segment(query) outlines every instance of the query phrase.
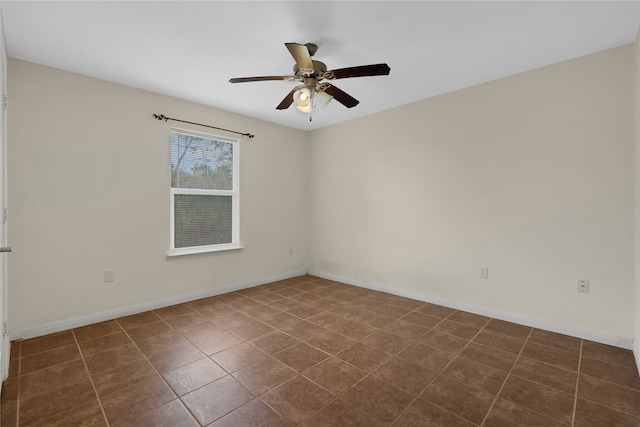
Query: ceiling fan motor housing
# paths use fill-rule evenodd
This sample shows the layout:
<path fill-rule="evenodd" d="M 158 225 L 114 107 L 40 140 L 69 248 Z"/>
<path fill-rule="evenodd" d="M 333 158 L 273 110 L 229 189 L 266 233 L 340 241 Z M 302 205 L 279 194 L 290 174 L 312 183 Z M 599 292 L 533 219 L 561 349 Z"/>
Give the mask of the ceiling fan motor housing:
<path fill-rule="evenodd" d="M 314 67 L 314 71 L 312 76 L 320 80 L 325 77 L 323 76 L 327 70 L 327 66 L 323 62 L 315 60 L 312 61 Z M 297 64 L 294 64 L 293 69 L 295 76 L 298 78 L 310 77 L 304 75 L 306 74 L 302 72 Z"/>

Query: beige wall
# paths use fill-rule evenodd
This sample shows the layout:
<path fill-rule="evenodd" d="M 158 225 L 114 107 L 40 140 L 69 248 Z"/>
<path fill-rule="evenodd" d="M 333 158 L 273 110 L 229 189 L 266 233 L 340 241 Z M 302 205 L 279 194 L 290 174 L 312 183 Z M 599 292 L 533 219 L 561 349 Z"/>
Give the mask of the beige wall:
<path fill-rule="evenodd" d="M 317 274 L 627 347 L 640 332 L 640 291 L 634 292 L 634 103 L 634 45 L 628 45 L 463 90 L 313 132 L 309 134 L 184 101 L 17 60 L 9 60 L 9 242 L 14 249 L 9 262 L 9 318 L 12 335 L 46 329 L 47 325 L 91 319 L 96 314 L 112 315 L 119 310 L 258 282 L 310 270 Z M 153 112 L 257 134 L 254 140 L 241 140 L 242 251 L 168 259 L 168 126 L 150 117 Z M 577 279 L 591 280 L 591 294 L 577 294 Z M 103 284 L 103 270 L 115 269 L 115 283 Z M 479 267 L 489 267 L 489 279 L 478 279 Z"/>
<path fill-rule="evenodd" d="M 634 44 L 634 48 L 635 106 L 635 112 L 634 116 L 635 122 L 635 167 L 636 175 L 635 179 L 636 183 L 635 224 L 635 237 L 636 237 L 634 258 L 635 264 L 635 331 L 634 352 L 637 367 L 640 371 L 640 260 L 639 256 L 640 252 L 640 116 L 639 118 L 640 110 L 640 27 Z"/>
<path fill-rule="evenodd" d="M 567 333 L 630 347 L 634 336 L 634 138 L 633 45 L 628 45 L 480 85 L 313 132 L 310 137 L 310 234 L 311 272 L 330 277 Z M 577 294 L 577 279 L 590 280 L 591 294 Z M 479 267 L 489 267 L 489 279 L 479 279 Z"/>
<path fill-rule="evenodd" d="M 10 101 L 8 147 L 9 241 L 13 249 L 9 263 L 9 324 L 14 338 L 49 325 L 74 319 L 84 321 L 125 308 L 178 297 L 262 282 L 269 279 L 306 272 L 306 170 L 304 166 L 306 133 L 200 105 L 30 63 L 11 59 L 8 72 Z M 216 133 L 212 130 L 178 123 L 156 121 L 153 113 L 256 134 L 254 139 L 241 139 L 241 242 L 246 249 L 221 253 L 167 258 L 169 239 L 169 127 L 174 126 Z M 104 269 L 115 270 L 115 283 L 103 284 Z"/>

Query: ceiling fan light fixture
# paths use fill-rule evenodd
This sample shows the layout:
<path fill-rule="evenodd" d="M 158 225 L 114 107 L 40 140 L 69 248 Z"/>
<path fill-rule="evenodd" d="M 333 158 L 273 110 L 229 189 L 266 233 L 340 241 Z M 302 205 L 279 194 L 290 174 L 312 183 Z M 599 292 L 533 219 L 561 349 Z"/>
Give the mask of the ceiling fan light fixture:
<path fill-rule="evenodd" d="M 310 89 L 305 87 L 299 89 L 294 92 L 294 100 L 296 104 L 297 109 L 303 112 L 308 113 L 312 113 L 312 104 L 313 100 L 312 97 L 312 93 Z"/>
<path fill-rule="evenodd" d="M 334 97 L 330 95 L 323 90 L 319 90 L 314 98 L 314 106 L 322 108 L 324 108 L 332 101 Z"/>

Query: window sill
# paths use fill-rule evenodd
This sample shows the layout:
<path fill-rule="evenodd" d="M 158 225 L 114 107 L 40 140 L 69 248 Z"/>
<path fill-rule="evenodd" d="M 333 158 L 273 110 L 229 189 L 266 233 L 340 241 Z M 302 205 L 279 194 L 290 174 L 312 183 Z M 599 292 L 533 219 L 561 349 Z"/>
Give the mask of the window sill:
<path fill-rule="evenodd" d="M 221 245 L 214 247 L 210 246 L 198 248 L 194 248 L 180 249 L 170 250 L 166 257 L 170 258 L 179 256 L 199 254 L 214 253 L 241 250 L 245 247 L 238 245 Z"/>

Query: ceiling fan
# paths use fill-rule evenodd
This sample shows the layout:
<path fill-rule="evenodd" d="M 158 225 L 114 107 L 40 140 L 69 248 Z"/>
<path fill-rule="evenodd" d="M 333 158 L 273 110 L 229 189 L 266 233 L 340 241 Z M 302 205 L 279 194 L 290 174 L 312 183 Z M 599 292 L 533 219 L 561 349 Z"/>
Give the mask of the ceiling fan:
<path fill-rule="evenodd" d="M 312 113 L 314 106 L 324 106 L 334 98 L 349 109 L 358 105 L 359 101 L 340 89 L 326 81 L 347 78 L 368 76 L 389 75 L 390 67 L 385 63 L 351 67 L 329 70 L 323 62 L 310 59 L 317 52 L 318 46 L 312 43 L 301 44 L 297 43 L 284 43 L 296 62 L 293 68 L 294 75 L 284 76 L 267 76 L 234 78 L 230 79 L 231 83 L 277 80 L 295 81 L 303 83 L 293 88 L 275 109 L 282 110 L 287 109 L 295 102 L 298 110 L 307 113 Z"/>

